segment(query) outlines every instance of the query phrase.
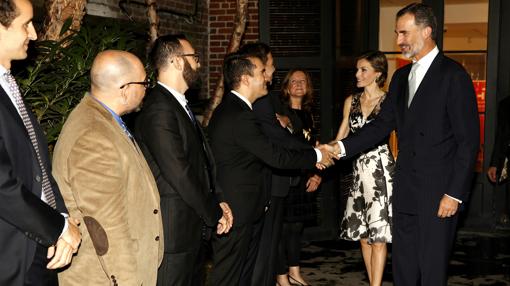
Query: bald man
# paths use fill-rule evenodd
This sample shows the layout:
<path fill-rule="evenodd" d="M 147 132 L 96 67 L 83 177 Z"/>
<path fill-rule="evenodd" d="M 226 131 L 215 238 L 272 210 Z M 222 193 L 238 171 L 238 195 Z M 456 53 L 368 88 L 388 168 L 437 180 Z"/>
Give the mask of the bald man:
<path fill-rule="evenodd" d="M 147 84 L 144 68 L 139 59 L 131 53 L 119 51 L 106 51 L 97 55 L 92 66 L 90 92 L 71 113 L 63 128 L 55 148 L 54 159 L 54 176 L 61 187 L 62 195 L 71 215 L 80 219 L 83 236 L 81 248 L 70 267 L 59 274 L 60 285 L 138 285 L 151 286 L 156 284 L 157 270 L 162 258 L 163 234 L 159 204 L 159 196 L 154 178 L 138 146 L 120 116 L 136 110 L 144 96 Z"/>

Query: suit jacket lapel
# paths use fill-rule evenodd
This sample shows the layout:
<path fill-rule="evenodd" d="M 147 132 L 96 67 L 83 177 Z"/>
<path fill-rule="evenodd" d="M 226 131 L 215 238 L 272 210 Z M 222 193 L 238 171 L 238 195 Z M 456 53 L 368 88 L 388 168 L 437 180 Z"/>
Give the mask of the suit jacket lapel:
<path fill-rule="evenodd" d="M 416 106 L 415 102 L 420 101 L 421 96 L 422 97 L 426 95 L 421 95 L 423 94 L 425 90 L 429 89 L 430 85 L 434 85 L 438 83 L 437 82 L 435 76 L 439 74 L 439 69 L 441 60 L 443 56 L 440 52 L 434 59 L 431 64 L 424 77 L 417 89 L 414 96 L 413 100 L 410 105 L 408 109 L 413 109 L 414 106 Z"/>
<path fill-rule="evenodd" d="M 94 109 L 111 125 L 114 132 L 119 133 L 124 139 L 128 144 L 134 148 L 141 154 L 141 152 L 136 145 L 135 141 L 130 139 L 129 137 L 111 113 L 102 106 L 96 99 L 92 98 L 92 95 L 88 94 L 81 100 L 92 109 Z"/>
<path fill-rule="evenodd" d="M 408 77 L 411 67 L 411 65 L 407 65 L 402 68 L 402 72 L 399 77 L 395 79 L 397 83 L 396 93 L 397 97 L 396 100 L 397 114 L 399 117 L 399 122 L 403 122 L 405 124 L 409 109 L 407 104 L 409 95 L 408 90 L 409 90 Z M 403 133 L 404 128 L 398 131 Z"/>
<path fill-rule="evenodd" d="M 24 133 L 28 139 L 29 139 L 27 130 L 17 110 L 7 94 L 1 86 L 0 89 L 0 104 L 4 105 L 7 109 L 8 110 L 10 115 L 17 124 L 24 132 Z"/>
<path fill-rule="evenodd" d="M 211 186 L 210 186 L 214 191 L 215 187 L 216 169 L 214 157 L 206 136 L 203 130 L 200 126 L 197 126 L 197 130 L 198 130 L 202 139 L 204 153 L 208 162 L 208 166 L 210 169 L 210 173 L 209 175 L 211 176 L 210 181 Z"/>
<path fill-rule="evenodd" d="M 187 112 L 186 111 L 172 93 L 162 86 L 158 84 L 156 87 L 158 91 L 165 95 L 171 103 L 172 107 L 174 105 L 177 112 L 181 118 L 184 118 L 187 123 L 185 123 L 188 127 L 189 129 L 194 130 L 193 133 L 194 133 L 198 136 L 199 135 L 194 125 Z"/>
<path fill-rule="evenodd" d="M 197 126 L 193 123 L 188 114 L 179 102 L 172 93 L 162 86 L 158 84 L 156 88 L 158 88 L 158 91 L 165 95 L 177 111 L 176 111 L 183 120 L 181 121 L 185 121 L 188 123 L 184 123 L 193 135 L 198 137 L 197 138 L 202 144 L 202 148 L 204 152 L 205 158 L 209 162 L 208 164 L 211 169 L 211 174 L 212 178 L 216 177 L 216 173 L 213 155 L 209 145 L 206 137 L 202 129 L 197 122 Z M 212 179 L 209 183 L 214 184 L 214 179 Z M 210 188 L 214 188 L 213 184 Z"/>
<path fill-rule="evenodd" d="M 413 126 L 414 122 L 419 119 L 422 115 L 421 111 L 424 107 L 424 103 L 426 102 L 428 93 L 431 89 L 434 90 L 434 87 L 438 84 L 437 77 L 440 74 L 439 71 L 440 66 L 442 57 L 444 56 L 440 52 L 435 58 L 426 73 L 423 79 L 417 89 L 414 96 L 413 100 L 410 105 L 407 109 L 406 116 L 406 126 Z M 405 89 L 408 90 L 408 88 Z"/>

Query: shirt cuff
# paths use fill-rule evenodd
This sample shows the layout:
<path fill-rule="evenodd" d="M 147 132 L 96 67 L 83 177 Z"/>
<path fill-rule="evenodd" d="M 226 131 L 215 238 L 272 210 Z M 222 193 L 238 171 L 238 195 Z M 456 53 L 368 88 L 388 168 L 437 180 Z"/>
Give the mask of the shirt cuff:
<path fill-rule="evenodd" d="M 67 231 L 68 227 L 68 219 L 69 215 L 65 213 L 61 213 L 61 214 L 65 219 L 65 224 L 61 233 L 59 237 L 59 238 L 62 237 L 63 234 Z"/>
<path fill-rule="evenodd" d="M 314 149 L 316 153 L 317 158 L 317 162 L 320 162 L 322 159 L 322 154 L 318 148 L 314 148 Z"/>
<path fill-rule="evenodd" d="M 338 143 L 340 150 L 339 157 L 342 158 L 340 157 L 345 157 L 346 155 L 345 148 L 342 142 L 340 140 L 336 142 Z"/>
<path fill-rule="evenodd" d="M 458 199 L 447 194 L 445 194 L 446 196 L 456 201 L 460 204 L 462 204 L 462 201 Z"/>

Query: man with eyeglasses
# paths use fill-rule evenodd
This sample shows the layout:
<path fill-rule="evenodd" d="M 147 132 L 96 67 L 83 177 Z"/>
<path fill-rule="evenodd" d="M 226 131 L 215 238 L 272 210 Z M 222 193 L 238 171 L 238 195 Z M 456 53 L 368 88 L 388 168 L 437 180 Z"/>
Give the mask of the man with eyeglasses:
<path fill-rule="evenodd" d="M 135 55 L 122 51 L 105 51 L 97 54 L 91 69 L 91 90 L 71 113 L 64 126 L 55 147 L 54 158 L 54 176 L 61 187 L 62 195 L 71 215 L 80 219 L 83 236 L 82 245 L 71 266 L 59 274 L 60 285 L 156 285 L 157 271 L 163 256 L 163 232 L 159 196 L 156 183 L 149 167 L 130 131 L 126 128 L 121 116 L 137 109 L 145 95 L 146 77 L 143 64 Z"/>
<path fill-rule="evenodd" d="M 142 110 L 135 123 L 135 134 L 156 178 L 161 198 L 161 205 L 165 235 L 165 250 L 163 262 L 158 274 L 158 285 L 203 285 L 202 278 L 203 262 L 201 258 L 203 242 L 209 239 L 213 230 L 220 234 L 227 233 L 232 225 L 232 214 L 228 205 L 217 198 L 215 192 L 216 169 L 210 148 L 202 129 L 188 105 L 184 94 L 190 88 L 199 88 L 199 58 L 188 40 L 182 35 L 165 35 L 157 39 L 150 55 L 151 62 L 157 73 L 158 84 L 149 91 Z"/>

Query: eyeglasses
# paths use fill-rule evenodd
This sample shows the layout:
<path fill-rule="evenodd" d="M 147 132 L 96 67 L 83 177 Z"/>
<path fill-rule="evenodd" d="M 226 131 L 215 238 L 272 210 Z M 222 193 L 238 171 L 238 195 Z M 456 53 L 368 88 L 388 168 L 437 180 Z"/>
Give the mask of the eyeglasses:
<path fill-rule="evenodd" d="M 176 55 L 182 57 L 189 56 L 193 57 L 194 61 L 198 64 L 200 61 L 200 55 L 195 53 L 191 54 L 182 54 Z"/>
<path fill-rule="evenodd" d="M 143 85 L 145 87 L 143 88 L 148 88 L 150 85 L 151 84 L 150 81 L 143 81 L 141 82 L 129 82 L 124 84 L 120 86 L 120 89 L 122 89 L 127 86 L 131 84 Z"/>

